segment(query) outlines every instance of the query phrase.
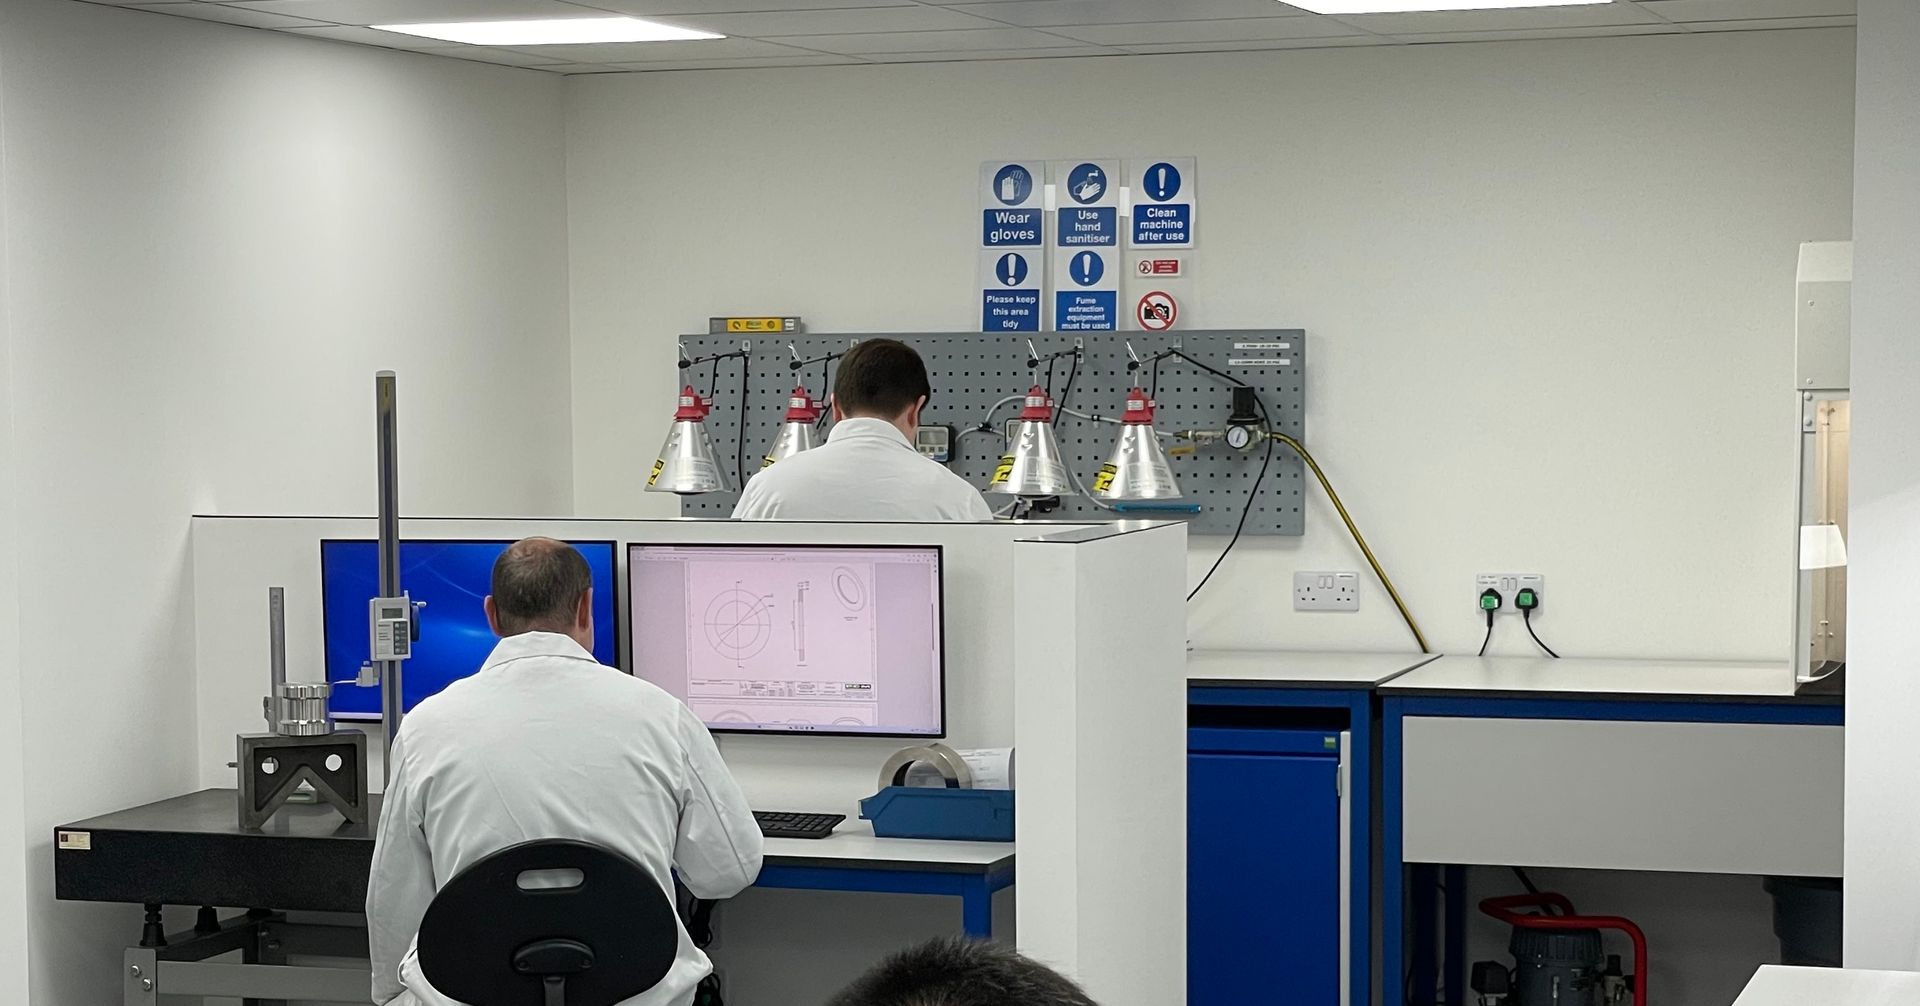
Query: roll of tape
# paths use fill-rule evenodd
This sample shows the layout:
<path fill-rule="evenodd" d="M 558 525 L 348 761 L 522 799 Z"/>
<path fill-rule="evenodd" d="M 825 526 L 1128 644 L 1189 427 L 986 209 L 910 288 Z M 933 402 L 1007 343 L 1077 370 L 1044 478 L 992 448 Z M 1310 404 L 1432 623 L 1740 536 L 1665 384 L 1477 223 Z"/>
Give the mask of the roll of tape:
<path fill-rule="evenodd" d="M 947 788 L 972 788 L 973 782 L 971 770 L 966 761 L 956 751 L 944 744 L 933 744 L 905 748 L 895 753 L 883 766 L 879 779 L 879 788 L 905 785 L 909 767 L 918 764 L 925 764 L 938 768 Z"/>

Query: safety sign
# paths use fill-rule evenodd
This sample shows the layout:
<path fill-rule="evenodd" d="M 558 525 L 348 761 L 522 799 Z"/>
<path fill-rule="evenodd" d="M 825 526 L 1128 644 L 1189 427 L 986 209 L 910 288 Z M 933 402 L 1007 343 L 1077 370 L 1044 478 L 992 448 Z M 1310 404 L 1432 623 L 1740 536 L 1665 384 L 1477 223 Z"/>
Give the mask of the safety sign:
<path fill-rule="evenodd" d="M 1132 205 L 1130 245 L 1135 248 L 1174 247 L 1189 247 L 1193 246 L 1197 203 L 1197 161 L 1191 157 L 1140 160 L 1127 162 L 1128 182 Z"/>
<path fill-rule="evenodd" d="M 1173 327 L 1178 318 L 1179 311 L 1177 301 L 1168 293 L 1161 291 L 1153 291 L 1141 297 L 1136 307 L 1136 320 L 1142 330 L 1152 332 L 1167 331 Z"/>
<path fill-rule="evenodd" d="M 981 253 L 977 276 L 980 298 L 982 332 L 1036 332 L 1041 329 L 1044 310 L 1046 227 L 1045 163 L 1037 162 L 996 161 L 983 163 L 980 170 L 980 202 L 982 217 Z"/>
<path fill-rule="evenodd" d="M 1092 159 L 1049 162 L 1047 178 L 1053 191 L 1054 221 L 1052 245 L 1053 328 L 1058 331 L 1113 331 L 1121 327 L 1120 286 L 1126 272 L 1120 260 L 1123 163 L 1117 160 Z"/>

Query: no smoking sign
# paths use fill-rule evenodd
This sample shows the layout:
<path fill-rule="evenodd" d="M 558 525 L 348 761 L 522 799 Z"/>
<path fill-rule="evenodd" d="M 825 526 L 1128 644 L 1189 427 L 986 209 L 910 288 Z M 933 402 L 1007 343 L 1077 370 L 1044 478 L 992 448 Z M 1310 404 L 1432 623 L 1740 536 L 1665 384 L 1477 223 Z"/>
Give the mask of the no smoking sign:
<path fill-rule="evenodd" d="M 1155 332 L 1166 331 L 1173 327 L 1178 318 L 1179 310 L 1176 300 L 1168 293 L 1161 291 L 1146 293 L 1139 301 L 1136 310 L 1136 319 L 1142 330 Z"/>

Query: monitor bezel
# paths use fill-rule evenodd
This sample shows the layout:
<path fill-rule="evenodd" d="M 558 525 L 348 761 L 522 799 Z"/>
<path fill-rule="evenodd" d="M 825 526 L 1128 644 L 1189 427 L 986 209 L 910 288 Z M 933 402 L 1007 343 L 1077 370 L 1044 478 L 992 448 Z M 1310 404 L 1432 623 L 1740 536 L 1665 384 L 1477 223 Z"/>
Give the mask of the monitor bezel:
<path fill-rule="evenodd" d="M 632 675 L 632 668 L 620 666 L 627 638 L 624 624 L 627 620 L 626 580 L 620 576 L 623 557 L 621 547 L 626 542 L 611 538 L 555 538 L 569 545 L 606 545 L 612 547 L 613 571 L 614 665 L 602 665 Z M 327 545 L 335 544 L 378 543 L 378 538 L 353 537 L 323 537 L 318 540 L 322 627 L 321 642 L 323 668 L 329 664 L 327 649 L 330 628 L 328 607 L 325 602 Z M 400 544 L 403 548 L 408 543 L 444 545 L 500 544 L 507 547 L 524 538 L 453 537 L 447 538 L 401 537 Z M 384 722 L 384 713 L 333 713 L 330 705 L 328 716 L 336 722 L 375 723 Z M 403 709 L 403 716 L 413 710 Z"/>
<path fill-rule="evenodd" d="M 627 578 L 624 586 L 630 607 L 634 593 L 634 552 L 644 548 L 673 549 L 850 550 L 900 551 L 905 550 L 932 551 L 936 560 L 937 623 L 939 632 L 938 662 L 939 725 L 936 733 L 881 731 L 755 729 L 716 727 L 701 720 L 711 734 L 765 737 L 833 737 L 942 740 L 948 738 L 950 730 L 947 604 L 945 546 L 937 543 L 848 543 L 814 542 L 796 543 L 705 541 L 628 541 L 626 557 Z M 630 637 L 629 671 L 636 679 L 661 687 L 638 672 L 637 649 L 643 641 Z M 625 613 L 627 622 L 633 622 L 630 611 Z"/>

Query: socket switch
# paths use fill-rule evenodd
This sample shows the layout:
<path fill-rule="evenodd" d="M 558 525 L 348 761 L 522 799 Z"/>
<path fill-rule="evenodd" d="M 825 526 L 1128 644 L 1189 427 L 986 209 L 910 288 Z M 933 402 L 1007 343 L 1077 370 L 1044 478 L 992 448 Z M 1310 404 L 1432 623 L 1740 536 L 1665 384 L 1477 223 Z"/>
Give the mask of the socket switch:
<path fill-rule="evenodd" d="M 1299 611 L 1333 611 L 1350 612 L 1359 610 L 1358 576 L 1357 572 L 1327 572 L 1297 571 L 1294 575 L 1294 610 Z"/>
<path fill-rule="evenodd" d="M 1524 573 L 1483 573 L 1476 576 L 1472 602 L 1476 610 L 1480 610 L 1481 597 L 1488 588 L 1498 591 L 1501 596 L 1500 614 L 1521 614 L 1515 603 L 1516 597 L 1522 589 L 1531 589 L 1544 599 L 1544 576 L 1540 574 Z M 1543 603 L 1535 612 L 1535 617 L 1539 617 L 1547 609 Z"/>

